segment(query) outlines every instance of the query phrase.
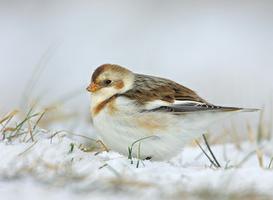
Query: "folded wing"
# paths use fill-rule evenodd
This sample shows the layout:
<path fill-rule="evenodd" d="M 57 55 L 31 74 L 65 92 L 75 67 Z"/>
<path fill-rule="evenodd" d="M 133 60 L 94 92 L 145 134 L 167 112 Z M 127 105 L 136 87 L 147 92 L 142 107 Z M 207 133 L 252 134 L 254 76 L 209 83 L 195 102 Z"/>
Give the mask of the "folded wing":
<path fill-rule="evenodd" d="M 169 103 L 173 103 L 176 101 L 193 101 L 210 104 L 203 99 L 199 96 L 192 90 L 173 81 L 167 79 L 151 76 L 136 74 L 135 75 L 134 87 L 132 89 L 121 95 L 134 100 L 138 103 L 143 105 L 143 104 L 158 100 L 164 101 Z"/>
<path fill-rule="evenodd" d="M 257 111 L 257 109 L 248 109 L 232 107 L 215 106 L 215 105 L 209 103 L 198 95 L 192 90 L 188 88 L 173 81 L 166 79 L 158 77 L 136 74 L 135 75 L 135 80 L 133 89 L 130 90 L 125 93 L 121 94 L 121 96 L 124 96 L 133 100 L 140 105 L 143 105 L 143 109 L 142 112 L 168 112 L 174 114 L 190 113 L 203 112 L 223 112 L 242 111 L 249 112 L 253 111 Z M 145 105 L 149 105 L 149 108 L 146 108 Z M 154 106 L 150 106 L 153 104 L 154 102 Z M 162 105 L 159 103 L 161 101 Z"/>
<path fill-rule="evenodd" d="M 207 104 L 198 102 L 193 102 L 189 103 L 186 103 L 174 104 L 167 106 L 159 106 L 159 107 L 148 110 L 144 110 L 141 112 L 165 112 L 175 114 L 184 114 L 188 113 L 205 112 L 230 112 L 235 111 L 250 112 L 257 111 L 257 109 L 249 109 L 233 107 L 229 107 L 217 106 L 211 104 Z"/>

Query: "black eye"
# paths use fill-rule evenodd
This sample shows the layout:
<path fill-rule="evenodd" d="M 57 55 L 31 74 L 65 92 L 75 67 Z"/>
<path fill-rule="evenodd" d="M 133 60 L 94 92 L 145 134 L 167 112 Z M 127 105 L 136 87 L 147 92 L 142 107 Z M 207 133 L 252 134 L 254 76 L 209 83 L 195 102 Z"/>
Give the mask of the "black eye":
<path fill-rule="evenodd" d="M 104 84 L 107 85 L 111 84 L 112 81 L 107 79 L 108 80 L 104 80 Z"/>

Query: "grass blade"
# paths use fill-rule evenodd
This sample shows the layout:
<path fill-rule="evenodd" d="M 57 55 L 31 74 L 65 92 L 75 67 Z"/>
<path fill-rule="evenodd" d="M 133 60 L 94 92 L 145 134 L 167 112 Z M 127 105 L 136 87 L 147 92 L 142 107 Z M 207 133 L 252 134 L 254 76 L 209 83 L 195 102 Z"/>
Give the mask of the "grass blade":
<path fill-rule="evenodd" d="M 196 143 L 204 154 L 208 159 L 212 165 L 216 167 L 217 168 L 218 168 L 217 164 L 214 163 L 214 162 L 202 147 L 196 139 L 195 141 Z"/>
<path fill-rule="evenodd" d="M 215 156 L 211 149 L 209 144 L 207 140 L 205 135 L 204 134 L 202 135 L 206 145 L 212 157 L 218 168 L 222 167 L 221 166 Z"/>

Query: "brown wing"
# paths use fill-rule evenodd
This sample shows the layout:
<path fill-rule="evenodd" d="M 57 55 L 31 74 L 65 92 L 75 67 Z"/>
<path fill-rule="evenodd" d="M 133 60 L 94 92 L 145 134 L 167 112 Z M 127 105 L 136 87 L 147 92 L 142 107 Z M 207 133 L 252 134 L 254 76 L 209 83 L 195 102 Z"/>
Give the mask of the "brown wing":
<path fill-rule="evenodd" d="M 241 111 L 250 112 L 257 111 L 257 109 L 245 109 L 243 108 L 231 107 L 215 106 L 211 104 L 197 103 L 184 103 L 182 104 L 176 104 L 169 106 L 160 106 L 156 108 L 148 110 L 142 110 L 142 112 L 164 112 L 176 114 L 181 114 L 199 112 L 224 112 Z"/>
<path fill-rule="evenodd" d="M 198 96 L 194 91 L 175 82 L 167 79 L 156 77 L 144 75 L 136 74 L 136 76 L 133 89 L 130 90 L 123 94 L 122 95 L 127 97 L 131 99 L 135 99 L 138 103 L 143 104 L 144 104 L 151 101 L 157 100 L 161 100 L 166 101 L 172 103 L 176 100 L 187 101 L 195 101 L 208 104 L 205 100 Z"/>

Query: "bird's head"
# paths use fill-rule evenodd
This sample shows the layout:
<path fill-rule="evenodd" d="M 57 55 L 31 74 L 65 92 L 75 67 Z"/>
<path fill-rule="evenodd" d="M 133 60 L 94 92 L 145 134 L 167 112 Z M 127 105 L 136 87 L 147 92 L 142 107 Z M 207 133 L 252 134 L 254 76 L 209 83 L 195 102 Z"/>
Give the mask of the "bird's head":
<path fill-rule="evenodd" d="M 121 94 L 129 90 L 133 87 L 134 79 L 134 73 L 129 70 L 120 66 L 112 64 L 103 64 L 96 69 L 92 75 L 91 81 L 90 85 L 86 88 L 91 94 L 92 97 L 95 97 L 101 99 L 99 100 L 104 100 L 111 97 L 112 96 L 117 94 Z"/>

